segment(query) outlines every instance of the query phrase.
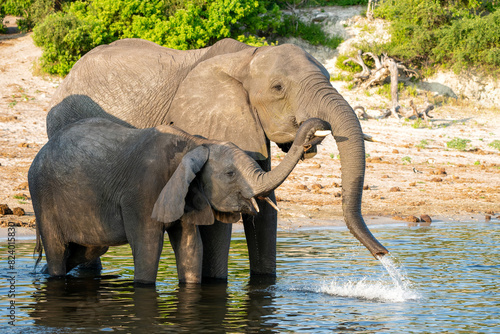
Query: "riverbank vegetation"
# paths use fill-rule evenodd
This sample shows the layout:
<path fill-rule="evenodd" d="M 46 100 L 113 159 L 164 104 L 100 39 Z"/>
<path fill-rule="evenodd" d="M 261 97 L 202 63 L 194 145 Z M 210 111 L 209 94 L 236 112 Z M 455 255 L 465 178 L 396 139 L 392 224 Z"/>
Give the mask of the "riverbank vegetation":
<path fill-rule="evenodd" d="M 476 68 L 488 71 L 497 71 L 500 66 L 500 0 L 398 0 L 386 0 L 379 3 L 374 12 L 375 16 L 389 20 L 390 24 L 391 42 L 376 46 L 379 52 L 386 52 L 391 56 L 404 61 L 418 67 L 428 68 L 437 65 L 453 69 L 456 73 L 469 68 Z"/>
<path fill-rule="evenodd" d="M 300 7 L 369 4 L 367 0 L 193 0 L 4 0 L 0 4 L 0 15 L 13 15 L 23 17 L 17 22 L 22 31 L 34 30 L 33 39 L 44 51 L 41 61 L 42 69 L 50 73 L 65 75 L 79 58 L 94 47 L 124 38 L 143 38 L 167 47 L 186 50 L 208 46 L 223 38 L 230 37 L 249 44 L 259 46 L 274 43 L 278 36 L 299 37 L 313 44 L 336 48 L 342 40 L 338 37 L 325 34 L 320 23 L 304 22 L 292 14 Z M 383 44 L 363 46 L 369 51 L 379 54 L 383 52 L 396 59 L 414 67 L 430 71 L 437 66 L 450 68 L 457 72 L 469 68 L 478 68 L 490 72 L 497 72 L 500 64 L 500 0 L 380 0 L 375 2 L 374 16 L 390 21 L 391 41 Z M 292 15 L 284 15 L 284 10 L 291 11 Z"/>

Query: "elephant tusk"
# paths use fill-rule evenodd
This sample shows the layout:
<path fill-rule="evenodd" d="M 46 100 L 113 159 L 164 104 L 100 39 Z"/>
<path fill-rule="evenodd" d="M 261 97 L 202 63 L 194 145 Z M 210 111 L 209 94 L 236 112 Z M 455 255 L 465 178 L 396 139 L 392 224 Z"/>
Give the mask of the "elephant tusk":
<path fill-rule="evenodd" d="M 276 204 L 268 197 L 265 197 L 264 200 L 270 205 L 278 212 L 280 212 L 280 210 Z"/>
<path fill-rule="evenodd" d="M 252 197 L 251 200 L 251 202 L 254 208 L 257 212 L 258 213 L 260 212 L 259 207 L 254 197 Z"/>
<path fill-rule="evenodd" d="M 374 142 L 379 142 L 378 140 L 372 139 L 374 138 L 370 135 L 366 134 L 363 133 L 363 138 L 365 141 Z"/>
<path fill-rule="evenodd" d="M 319 130 L 314 133 L 314 136 L 319 137 L 325 137 L 330 134 L 331 134 L 331 131 L 329 130 Z"/>

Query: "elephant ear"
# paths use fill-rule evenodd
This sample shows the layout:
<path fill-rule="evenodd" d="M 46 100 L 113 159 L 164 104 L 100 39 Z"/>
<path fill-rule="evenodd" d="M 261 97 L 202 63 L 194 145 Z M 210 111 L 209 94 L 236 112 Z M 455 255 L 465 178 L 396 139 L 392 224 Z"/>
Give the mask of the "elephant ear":
<path fill-rule="evenodd" d="M 247 48 L 237 52 L 216 56 L 200 63 L 192 69 L 180 85 L 173 100 L 163 124 L 172 123 L 182 129 L 188 129 L 192 135 L 200 135 L 206 138 L 233 142 L 235 144 L 256 160 L 264 160 L 268 158 L 268 154 L 266 137 L 257 114 L 250 103 L 247 92 L 243 86 L 243 81 L 246 75 L 246 71 L 256 48 Z"/>
<path fill-rule="evenodd" d="M 201 183 L 196 177 L 189 187 L 189 190 L 185 200 L 184 214 L 180 219 L 185 223 L 196 225 L 210 225 L 214 224 L 214 217 L 213 210 L 209 202 L 204 193 L 202 188 Z"/>
<path fill-rule="evenodd" d="M 209 149 L 203 146 L 199 146 L 186 154 L 172 176 L 162 190 L 153 208 L 152 218 L 164 223 L 170 223 L 179 220 L 184 214 L 186 204 L 185 200 L 189 190 L 191 182 L 195 179 L 197 171 L 199 172 L 208 159 Z"/>

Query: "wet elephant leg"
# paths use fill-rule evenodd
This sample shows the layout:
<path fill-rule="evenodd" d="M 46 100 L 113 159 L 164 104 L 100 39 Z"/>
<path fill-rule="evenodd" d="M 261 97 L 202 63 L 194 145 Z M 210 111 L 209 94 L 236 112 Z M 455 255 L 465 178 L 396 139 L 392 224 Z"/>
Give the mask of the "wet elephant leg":
<path fill-rule="evenodd" d="M 228 258 L 231 238 L 232 226 L 231 224 L 227 224 L 216 220 L 213 225 L 203 226 L 199 226 L 201 236 L 203 245 L 203 259 L 202 272 L 203 282 L 226 282 L 228 275 Z"/>
<path fill-rule="evenodd" d="M 171 244 L 175 253 L 178 276 L 180 283 L 201 283 L 202 275 L 202 259 L 204 248 L 201 238 L 199 228 L 197 225 L 182 222 L 174 225 L 167 230 Z"/>
<path fill-rule="evenodd" d="M 57 242 L 51 243 L 46 242 L 44 247 L 47 264 L 47 268 L 43 270 L 45 271 L 51 276 L 64 276 L 68 271 L 66 267 L 66 262 L 68 255 L 68 250 L 66 245 Z"/>
<path fill-rule="evenodd" d="M 95 271 L 97 272 L 102 270 L 102 265 L 100 257 L 97 258 L 92 260 L 88 262 L 83 263 L 78 266 L 78 269 L 82 270 L 86 270 Z"/>
<path fill-rule="evenodd" d="M 101 261 L 100 260 L 100 256 L 104 254 L 108 250 L 107 246 L 103 247 L 99 246 L 87 246 L 89 247 L 78 245 L 79 244 L 70 243 L 70 254 L 67 261 L 67 269 L 68 271 L 77 266 L 78 266 L 78 270 L 83 270 L 87 272 L 91 272 L 98 275 L 102 269 Z"/>
<path fill-rule="evenodd" d="M 250 272 L 252 276 L 259 275 L 276 276 L 276 249 L 277 227 L 277 213 L 270 205 L 263 201 L 258 201 L 260 212 L 257 216 L 244 215 L 243 219 L 245 232 L 249 254 L 250 266 Z M 274 192 L 268 197 L 275 202 Z"/>

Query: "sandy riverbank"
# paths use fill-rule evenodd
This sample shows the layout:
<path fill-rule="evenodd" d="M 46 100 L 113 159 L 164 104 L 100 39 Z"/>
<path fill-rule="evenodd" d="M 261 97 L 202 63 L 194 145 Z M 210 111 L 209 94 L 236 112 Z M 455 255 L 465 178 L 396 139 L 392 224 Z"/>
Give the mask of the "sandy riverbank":
<path fill-rule="evenodd" d="M 382 221 L 388 223 L 397 223 L 425 214 L 433 218 L 472 217 L 483 219 L 488 215 L 494 218 L 500 214 L 500 151 L 489 145 L 496 140 L 500 140 L 500 112 L 496 109 L 488 109 L 467 101 L 453 99 L 436 105 L 431 115 L 435 118 L 416 127 L 415 121 L 395 118 L 361 121 L 364 132 L 374 136 L 379 142 L 366 143 L 367 165 L 362 210 L 368 225 Z M 0 169 L 0 203 L 8 204 L 10 208 L 22 207 L 28 215 L 23 217 L 11 216 L 0 217 L 0 223 L 16 220 L 33 223 L 33 212 L 27 184 L 27 172 L 33 158 L 46 141 L 45 120 L 49 100 L 60 82 L 61 78 L 35 75 L 35 62 L 41 55 L 41 50 L 34 45 L 30 34 L 0 35 Z M 340 163 L 335 142 L 330 136 L 324 142 L 315 158 L 300 162 L 291 175 L 276 192 L 278 200 L 280 225 L 283 229 L 343 224 L 340 191 Z M 362 105 L 372 113 L 388 102 L 387 98 L 371 92 L 349 89 L 346 82 L 331 82 L 352 106 Z M 447 143 L 456 138 L 469 140 L 464 150 L 448 147 Z M 274 166 L 285 156 L 277 147 L 273 146 L 272 158 Z M 419 104 L 427 92 L 418 91 L 418 95 L 412 98 Z M 400 100 L 401 105 L 408 106 L 410 98 L 402 96 Z"/>

